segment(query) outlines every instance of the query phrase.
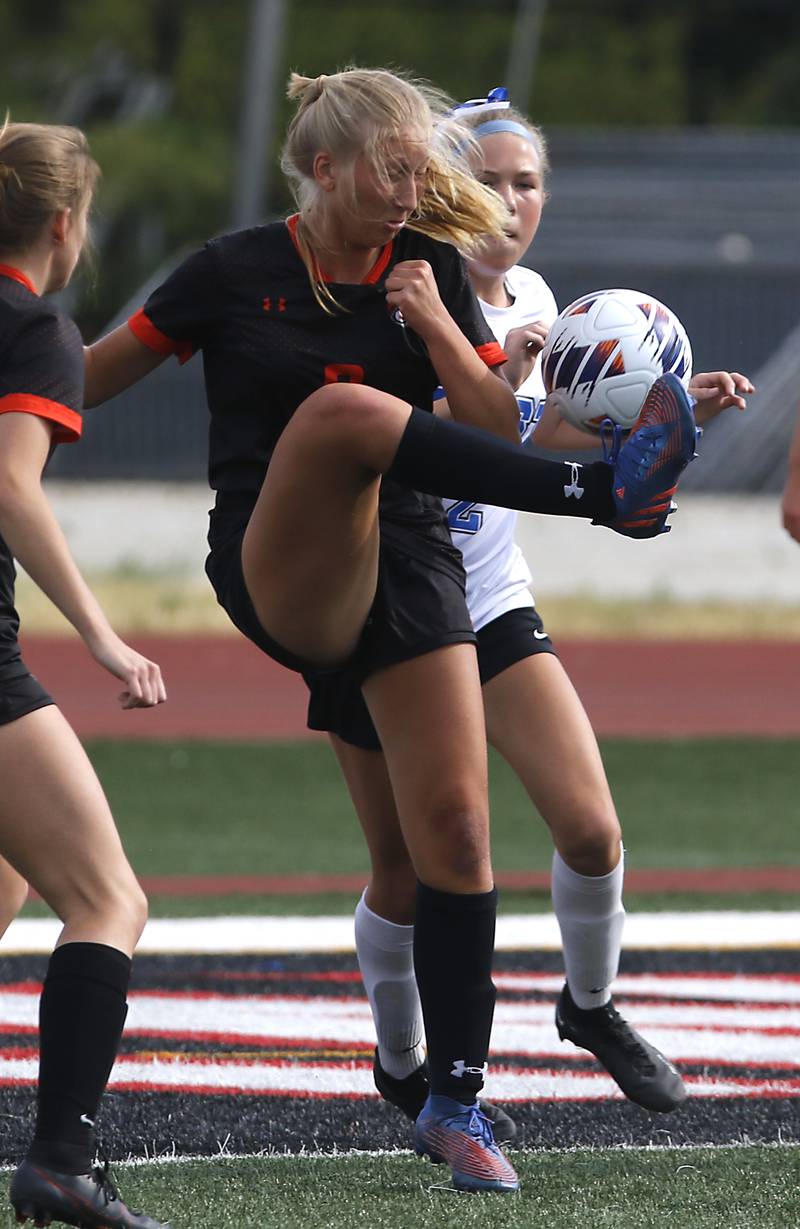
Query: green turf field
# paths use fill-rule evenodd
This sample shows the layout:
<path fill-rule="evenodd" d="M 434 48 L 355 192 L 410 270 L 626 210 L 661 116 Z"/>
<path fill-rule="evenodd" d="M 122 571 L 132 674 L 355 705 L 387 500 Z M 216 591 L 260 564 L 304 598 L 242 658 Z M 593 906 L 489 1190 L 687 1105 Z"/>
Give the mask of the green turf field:
<path fill-rule="evenodd" d="M 272 744 L 95 742 L 88 748 L 109 796 L 131 861 L 140 875 L 346 873 L 367 871 L 367 854 L 332 752 L 324 743 Z M 624 830 L 629 868 L 800 865 L 800 794 L 796 788 L 800 746 L 792 740 L 728 740 L 694 741 L 605 741 L 603 751 Z M 547 870 L 552 855 L 549 837 L 518 782 L 498 757 L 491 758 L 493 855 L 498 870 Z M 351 909 L 352 896 L 266 898 L 245 896 L 153 899 L 152 915 L 236 912 L 324 913 Z M 505 893 L 505 909 L 549 908 L 546 894 Z M 629 905 L 683 907 L 687 897 L 629 897 Z M 762 895 L 748 900 L 749 907 L 796 907 L 795 898 Z M 694 907 L 721 907 L 726 898 L 705 896 L 691 900 Z"/>
<path fill-rule="evenodd" d="M 800 1149 L 754 1146 L 728 1149 L 602 1150 L 516 1154 L 513 1158 L 524 1187 L 519 1196 L 471 1196 L 435 1188 L 447 1179 L 440 1169 L 407 1155 L 254 1158 L 116 1167 L 126 1203 L 169 1218 L 172 1229 L 257 1229 L 267 1226 L 296 1229 L 508 1229 L 651 1229 L 795 1229 L 800 1223 Z"/>

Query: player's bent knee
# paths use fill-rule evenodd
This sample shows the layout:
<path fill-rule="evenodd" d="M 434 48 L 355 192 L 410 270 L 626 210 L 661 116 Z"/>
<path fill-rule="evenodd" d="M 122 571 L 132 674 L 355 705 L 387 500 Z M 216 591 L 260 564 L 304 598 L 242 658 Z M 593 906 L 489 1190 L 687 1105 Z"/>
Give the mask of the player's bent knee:
<path fill-rule="evenodd" d="M 582 816 L 580 821 L 566 826 L 557 833 L 556 842 L 559 852 L 566 863 L 580 874 L 600 875 L 610 872 L 618 863 L 622 846 L 621 828 L 615 815 L 602 814 L 594 817 Z"/>
<path fill-rule="evenodd" d="M 443 890 L 466 891 L 486 891 L 486 879 L 491 873 L 491 864 L 488 833 L 488 816 L 480 810 L 456 806 L 436 808 L 429 813 L 425 827 L 426 838 L 415 860 L 419 878 L 431 886 L 443 886 Z"/>
<path fill-rule="evenodd" d="M 342 383 L 331 383 L 316 390 L 305 399 L 295 413 L 298 428 L 304 424 L 313 430 L 317 444 L 333 445 L 340 440 L 351 438 L 359 444 L 365 442 L 364 413 L 368 410 L 370 414 L 370 437 L 379 431 L 382 420 L 391 421 L 393 425 L 403 425 L 408 413 L 408 406 L 399 400 L 365 385 Z"/>

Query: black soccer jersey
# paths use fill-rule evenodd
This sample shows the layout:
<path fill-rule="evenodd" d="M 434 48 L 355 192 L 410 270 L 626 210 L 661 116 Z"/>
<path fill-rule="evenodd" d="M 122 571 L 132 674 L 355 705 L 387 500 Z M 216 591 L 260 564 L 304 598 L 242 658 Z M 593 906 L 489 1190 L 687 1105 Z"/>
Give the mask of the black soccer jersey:
<path fill-rule="evenodd" d="M 141 342 L 160 353 L 175 353 L 182 362 L 201 348 L 210 415 L 209 481 L 219 492 L 259 492 L 275 443 L 298 405 L 314 391 L 329 382 L 359 382 L 387 392 L 419 407 L 429 409 L 439 380 L 420 340 L 386 304 L 385 279 L 392 267 L 403 260 L 424 259 L 431 264 L 443 303 L 489 366 L 504 362 L 505 357 L 483 317 L 468 280 L 464 263 L 454 248 L 406 229 L 384 247 L 364 283 L 329 285 L 342 310 L 328 315 L 315 299 L 306 269 L 295 243 L 296 217 L 217 238 L 183 262 L 128 323 Z M 398 516 L 416 518 L 423 508 L 438 509 L 436 502 L 384 483 L 382 513 L 392 504 Z"/>
<path fill-rule="evenodd" d="M 81 337 L 74 323 L 41 298 L 25 275 L 10 266 L 0 265 L 0 413 L 17 412 L 30 413 L 51 421 L 53 442 L 72 442 L 81 435 L 84 383 L 84 358 Z M 14 606 L 14 565 L 8 546 L 0 536 L 0 658 L 16 650 L 18 619 Z"/>

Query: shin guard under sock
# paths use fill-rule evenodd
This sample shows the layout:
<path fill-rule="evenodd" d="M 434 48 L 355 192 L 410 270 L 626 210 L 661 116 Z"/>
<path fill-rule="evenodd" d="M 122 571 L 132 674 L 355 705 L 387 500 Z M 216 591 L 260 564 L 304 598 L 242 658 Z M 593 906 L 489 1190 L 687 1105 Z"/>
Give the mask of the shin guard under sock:
<path fill-rule="evenodd" d="M 392 1078 L 403 1079 L 416 1071 L 424 1062 L 423 1024 L 413 962 L 413 942 L 414 926 L 393 923 L 373 912 L 366 903 L 366 889 L 356 908 L 355 917 L 356 950 L 359 966 L 375 1024 L 381 1066 Z"/>
<path fill-rule="evenodd" d="M 414 962 L 425 1024 L 431 1092 L 472 1104 L 483 1084 L 495 1002 L 495 989 L 491 977 L 497 901 L 496 889 L 486 893 L 463 895 L 439 891 L 418 883 L 414 936 Z"/>
<path fill-rule="evenodd" d="M 103 944 L 76 942 L 57 947 L 51 957 L 40 1001 L 40 1055 L 37 1123 L 28 1158 L 66 1173 L 84 1173 L 90 1169 L 94 1145 L 93 1123 L 117 1053 L 127 1011 L 126 999 L 131 969 L 131 959 L 116 949 Z"/>
<path fill-rule="evenodd" d="M 616 515 L 612 492 L 613 468 L 603 461 L 586 464 L 542 460 L 521 447 L 477 428 L 441 419 L 430 413 L 413 408 L 392 465 L 386 476 L 420 492 L 538 513 L 576 516 L 607 524 Z"/>
<path fill-rule="evenodd" d="M 582 875 L 570 868 L 555 850 L 552 866 L 551 888 L 554 911 L 561 931 L 566 977 L 572 999 L 579 1008 L 588 1010 L 604 1005 L 611 997 L 611 984 L 618 971 L 625 914 L 622 898 L 624 863 L 622 854 L 617 866 L 607 874 L 599 876 Z"/>

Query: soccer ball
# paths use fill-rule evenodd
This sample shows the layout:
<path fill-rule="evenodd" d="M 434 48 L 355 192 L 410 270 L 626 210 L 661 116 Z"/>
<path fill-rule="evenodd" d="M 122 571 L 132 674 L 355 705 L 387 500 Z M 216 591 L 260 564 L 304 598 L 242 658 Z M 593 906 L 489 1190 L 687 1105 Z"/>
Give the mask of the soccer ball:
<path fill-rule="evenodd" d="M 671 371 L 687 386 L 691 376 L 692 353 L 687 334 L 675 314 L 651 295 L 627 289 L 611 289 L 586 294 L 566 307 L 553 322 L 542 353 L 542 374 L 547 394 L 552 394 L 560 414 L 573 425 L 589 432 L 598 430 L 606 417 L 627 430 L 634 424 L 648 391 L 658 377 Z"/>

